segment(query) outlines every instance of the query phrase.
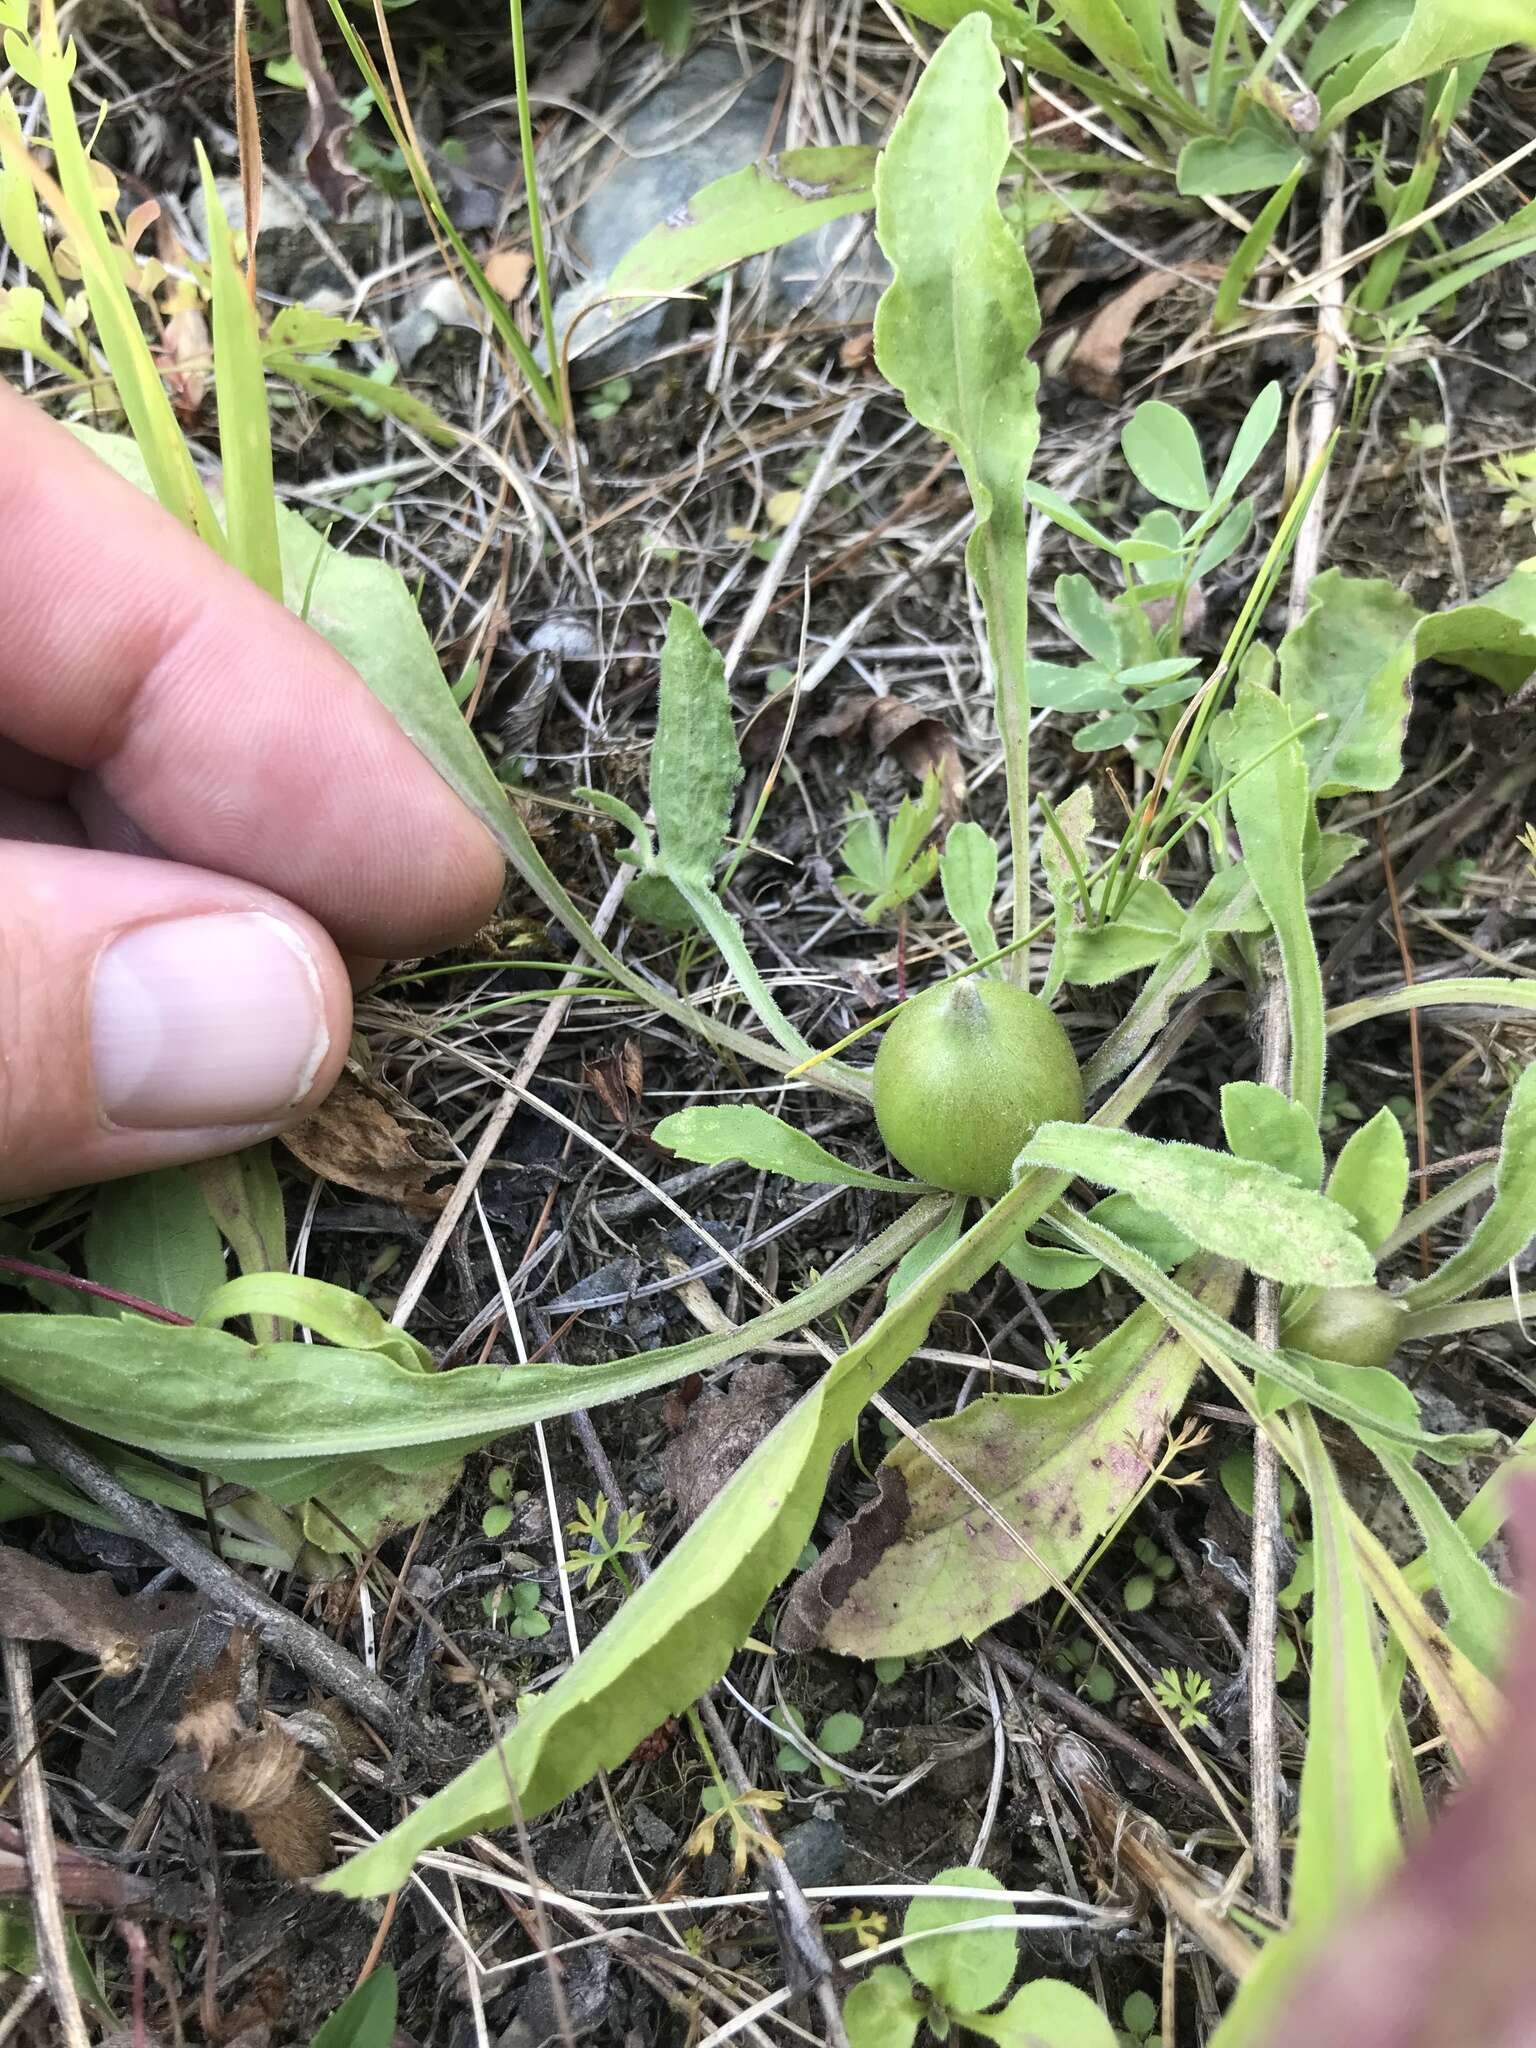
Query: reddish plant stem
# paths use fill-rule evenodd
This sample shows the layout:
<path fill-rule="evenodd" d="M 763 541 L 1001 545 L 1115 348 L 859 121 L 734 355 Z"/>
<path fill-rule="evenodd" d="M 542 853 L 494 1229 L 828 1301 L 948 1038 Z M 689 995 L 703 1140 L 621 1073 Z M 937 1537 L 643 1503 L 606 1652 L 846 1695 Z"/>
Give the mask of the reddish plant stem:
<path fill-rule="evenodd" d="M 10 1256 L 0 1256 L 0 1272 L 9 1272 L 21 1278 L 44 1282 L 74 1292 L 113 1303 L 166 1323 L 181 1326 L 192 1326 L 194 1319 L 160 1305 L 65 1272 L 20 1260 Z"/>

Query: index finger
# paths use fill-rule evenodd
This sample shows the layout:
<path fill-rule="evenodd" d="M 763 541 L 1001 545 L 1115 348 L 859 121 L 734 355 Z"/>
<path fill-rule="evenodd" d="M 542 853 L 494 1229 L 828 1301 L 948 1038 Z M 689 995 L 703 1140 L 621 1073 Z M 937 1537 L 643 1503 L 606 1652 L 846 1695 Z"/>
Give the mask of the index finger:
<path fill-rule="evenodd" d="M 404 735 L 353 669 L 313 632 L 29 402 L 0 386 L 0 738 L 93 776 L 146 835 L 169 856 L 273 889 L 317 917 L 344 949 L 393 958 L 427 951 L 469 933 L 495 907 L 502 864 L 490 837 Z"/>

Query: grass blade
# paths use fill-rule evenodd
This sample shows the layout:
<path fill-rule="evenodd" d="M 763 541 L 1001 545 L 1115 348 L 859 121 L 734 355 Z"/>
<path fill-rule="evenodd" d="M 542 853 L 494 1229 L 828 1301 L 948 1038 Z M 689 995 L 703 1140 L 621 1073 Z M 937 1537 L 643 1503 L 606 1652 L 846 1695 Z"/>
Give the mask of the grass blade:
<path fill-rule="evenodd" d="M 1291 1904 L 1293 1926 L 1303 1933 L 1328 1928 L 1365 1894 L 1398 1854 L 1383 1710 L 1377 1679 L 1372 1608 L 1351 1540 L 1349 1515 L 1338 1480 L 1312 1415 L 1304 1410 L 1294 1424 L 1304 1480 L 1311 1501 L 1315 1563 L 1313 1659 L 1306 1754 L 1302 1772 Z"/>
<path fill-rule="evenodd" d="M 257 585 L 281 603 L 283 579 L 278 536 L 272 450 L 260 335 L 247 278 L 235 256 L 233 237 L 207 156 L 199 141 L 196 151 L 206 211 L 212 286 L 212 332 L 225 520 L 229 558 Z"/>

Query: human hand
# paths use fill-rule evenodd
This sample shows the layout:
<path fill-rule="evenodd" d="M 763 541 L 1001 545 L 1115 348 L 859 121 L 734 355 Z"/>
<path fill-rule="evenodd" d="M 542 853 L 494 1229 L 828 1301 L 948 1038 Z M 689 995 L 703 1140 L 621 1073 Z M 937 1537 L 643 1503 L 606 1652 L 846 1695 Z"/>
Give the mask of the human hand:
<path fill-rule="evenodd" d="M 0 385 L 0 1198 L 13 1198 L 229 1151 L 270 1135 L 308 1112 L 336 1081 L 348 1046 L 352 992 L 343 956 L 413 957 L 470 934 L 496 904 L 502 863 L 490 839 L 338 654 L 25 400 Z"/>

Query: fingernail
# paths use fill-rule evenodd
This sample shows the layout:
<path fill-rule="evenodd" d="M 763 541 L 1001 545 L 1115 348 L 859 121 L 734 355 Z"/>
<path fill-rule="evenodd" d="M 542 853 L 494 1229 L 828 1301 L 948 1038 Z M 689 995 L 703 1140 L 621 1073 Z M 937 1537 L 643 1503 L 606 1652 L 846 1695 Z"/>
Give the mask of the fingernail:
<path fill-rule="evenodd" d="M 97 960 L 92 995 L 91 1025 L 94 1068 L 101 1110 L 112 1123 L 138 1130 L 266 1123 L 283 1116 L 305 1096 L 330 1046 L 322 986 L 316 965 L 298 931 L 268 913 L 250 912 L 169 919 L 133 929 L 112 943 Z"/>

